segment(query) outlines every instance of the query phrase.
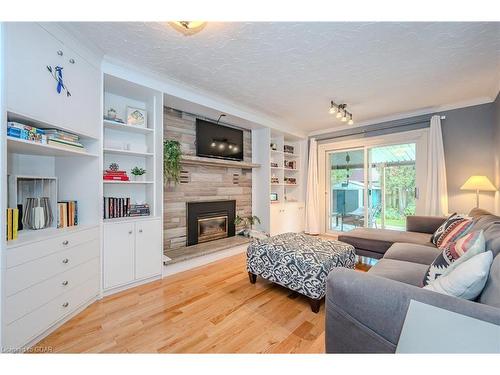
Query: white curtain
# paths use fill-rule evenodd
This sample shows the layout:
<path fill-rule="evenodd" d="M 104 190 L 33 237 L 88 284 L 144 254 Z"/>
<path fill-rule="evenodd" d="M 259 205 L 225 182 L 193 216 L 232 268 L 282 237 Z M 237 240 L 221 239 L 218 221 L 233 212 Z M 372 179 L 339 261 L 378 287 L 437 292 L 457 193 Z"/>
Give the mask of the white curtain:
<path fill-rule="evenodd" d="M 315 138 L 311 138 L 309 144 L 309 150 L 308 173 L 306 193 L 306 209 L 305 228 L 305 232 L 309 234 L 320 234 L 320 208 L 319 208 L 318 173 L 317 142 Z"/>
<path fill-rule="evenodd" d="M 431 118 L 430 125 L 428 151 L 427 177 L 426 184 L 425 207 L 425 214 L 435 216 L 446 216 L 448 213 L 448 199 L 445 160 L 442 136 L 441 123 L 440 116 L 435 115 Z"/>

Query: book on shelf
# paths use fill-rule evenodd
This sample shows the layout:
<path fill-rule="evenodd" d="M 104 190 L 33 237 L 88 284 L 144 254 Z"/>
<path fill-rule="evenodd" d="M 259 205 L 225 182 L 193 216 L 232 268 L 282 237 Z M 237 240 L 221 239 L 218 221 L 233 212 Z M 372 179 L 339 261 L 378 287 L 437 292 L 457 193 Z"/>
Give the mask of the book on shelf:
<path fill-rule="evenodd" d="M 126 181 L 129 181 L 129 178 L 126 172 L 127 171 L 118 171 L 106 170 L 103 174 L 103 179 L 106 180 Z"/>
<path fill-rule="evenodd" d="M 14 138 L 25 140 L 37 143 L 45 144 L 47 140 L 44 130 L 31 126 L 26 125 L 16 122 L 11 121 L 7 123 L 7 136 Z"/>
<path fill-rule="evenodd" d="M 78 206 L 77 201 L 58 201 L 58 212 L 57 227 L 62 228 L 74 226 L 78 225 Z"/>
<path fill-rule="evenodd" d="M 19 215 L 19 209 L 15 208 L 7 208 L 7 215 L 6 213 L 7 221 L 7 229 L 6 233 L 7 241 L 16 240 L 18 237 L 18 233 L 19 227 L 18 229 Z"/>
<path fill-rule="evenodd" d="M 126 217 L 149 216 L 150 214 L 150 209 L 148 204 L 131 204 L 131 199 L 128 197 L 124 198 L 108 197 L 104 197 L 103 206 L 103 218 L 106 219 L 122 218 Z"/>

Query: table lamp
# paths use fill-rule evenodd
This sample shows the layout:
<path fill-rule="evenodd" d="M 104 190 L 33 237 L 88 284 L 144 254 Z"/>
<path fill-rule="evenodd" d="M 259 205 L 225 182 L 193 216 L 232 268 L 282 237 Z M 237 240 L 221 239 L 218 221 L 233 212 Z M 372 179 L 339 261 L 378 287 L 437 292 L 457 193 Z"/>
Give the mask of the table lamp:
<path fill-rule="evenodd" d="M 472 190 L 476 191 L 476 207 L 479 207 L 479 191 L 496 191 L 497 189 L 489 179 L 485 176 L 475 175 L 468 178 L 466 182 L 461 186 L 460 190 Z"/>

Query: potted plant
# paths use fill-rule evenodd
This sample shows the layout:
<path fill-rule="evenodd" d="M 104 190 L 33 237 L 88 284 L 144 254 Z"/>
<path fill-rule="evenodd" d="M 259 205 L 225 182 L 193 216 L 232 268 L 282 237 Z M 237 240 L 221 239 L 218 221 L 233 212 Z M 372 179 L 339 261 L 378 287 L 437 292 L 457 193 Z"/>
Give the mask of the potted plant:
<path fill-rule="evenodd" d="M 137 181 L 144 181 L 146 170 L 142 168 L 136 166 L 131 170 L 131 174 L 134 176 L 134 180 Z"/>
<path fill-rule="evenodd" d="M 180 180 L 181 164 L 181 150 L 180 143 L 175 140 L 165 140 L 163 145 L 163 149 L 164 157 L 163 164 L 164 182 L 173 182 L 177 184 Z"/>
<path fill-rule="evenodd" d="M 244 228 L 238 234 L 249 238 L 252 230 L 252 226 L 257 223 L 260 224 L 261 222 L 259 217 L 254 215 L 253 216 L 245 217 L 241 218 L 238 214 L 235 218 L 234 223 L 237 227 L 238 226 L 242 225 Z"/>

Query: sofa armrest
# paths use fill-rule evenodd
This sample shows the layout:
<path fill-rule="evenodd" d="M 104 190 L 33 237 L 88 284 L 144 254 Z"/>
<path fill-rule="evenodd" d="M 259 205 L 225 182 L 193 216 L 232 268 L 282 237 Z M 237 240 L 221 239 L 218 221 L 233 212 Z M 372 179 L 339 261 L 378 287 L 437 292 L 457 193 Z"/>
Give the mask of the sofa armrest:
<path fill-rule="evenodd" d="M 412 232 L 416 232 L 432 234 L 438 229 L 440 225 L 444 223 L 447 218 L 446 217 L 428 216 L 423 216 L 411 215 L 406 217 L 406 230 Z"/>
<path fill-rule="evenodd" d="M 500 325 L 500 309 L 470 301 L 440 294 L 411 285 L 357 271 L 341 268 L 330 271 L 327 282 L 326 307 L 326 332 L 325 341 L 327 353 L 366 352 L 395 352 L 409 304 L 411 299 L 492 323 Z"/>

